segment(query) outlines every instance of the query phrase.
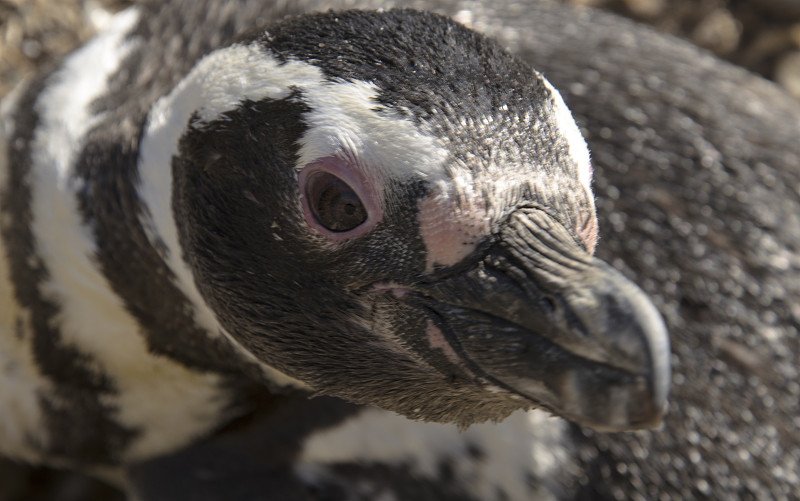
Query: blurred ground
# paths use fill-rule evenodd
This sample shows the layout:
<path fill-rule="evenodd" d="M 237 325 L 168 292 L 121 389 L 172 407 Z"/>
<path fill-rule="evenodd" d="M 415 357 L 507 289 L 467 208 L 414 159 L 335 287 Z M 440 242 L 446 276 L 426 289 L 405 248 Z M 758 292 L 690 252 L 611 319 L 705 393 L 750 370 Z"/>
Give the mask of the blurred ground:
<path fill-rule="evenodd" d="M 118 10 L 130 2 L 123 0 L 0 0 L 0 97 L 9 92 L 20 79 L 30 74 L 37 68 L 45 67 L 58 59 L 96 31 L 96 27 L 102 24 L 110 11 Z"/>
<path fill-rule="evenodd" d="M 751 70 L 777 82 L 796 97 L 800 98 L 800 0 L 560 0 L 565 3 L 604 8 L 652 25 L 658 30 L 685 38 L 727 60 Z"/>
<path fill-rule="evenodd" d="M 658 30 L 686 38 L 728 60 L 776 81 L 800 99 L 800 0 L 550 0 L 608 9 L 652 25 Z M 107 20 L 108 14 L 129 4 L 130 0 L 0 0 L 0 97 L 9 92 L 15 84 L 38 68 L 45 68 L 88 37 Z M 46 470 L 32 470 L 0 460 L 0 501 L 55 499 L 66 501 L 86 499 L 114 499 L 118 496 L 112 490 L 81 477 L 54 475 Z"/>
<path fill-rule="evenodd" d="M 550 0 L 579 5 L 608 9 L 652 25 L 659 30 L 686 38 L 726 59 L 776 81 L 800 99 L 800 0 Z M 0 97 L 6 94 L 21 77 L 55 60 L 92 34 L 95 28 L 104 22 L 108 11 L 117 10 L 132 2 L 128 0 L 0 0 Z"/>

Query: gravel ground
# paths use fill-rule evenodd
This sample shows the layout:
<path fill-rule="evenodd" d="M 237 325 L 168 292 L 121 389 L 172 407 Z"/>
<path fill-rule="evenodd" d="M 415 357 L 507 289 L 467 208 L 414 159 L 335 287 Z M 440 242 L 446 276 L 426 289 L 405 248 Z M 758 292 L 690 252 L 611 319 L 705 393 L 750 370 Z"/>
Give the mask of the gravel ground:
<path fill-rule="evenodd" d="M 751 70 L 777 82 L 796 97 L 800 98 L 800 0 L 563 0 L 569 3 L 604 8 L 652 25 L 658 30 L 685 38 L 727 60 Z"/>
<path fill-rule="evenodd" d="M 559 0 L 566 3 L 608 9 L 652 25 L 658 30 L 686 38 L 726 59 L 776 81 L 800 99 L 800 0 Z M 115 11 L 129 4 L 130 0 L 0 0 L 0 98 L 4 95 L 22 78 L 38 68 L 45 67 L 92 34 L 95 26 L 102 24 L 109 11 Z"/>
<path fill-rule="evenodd" d="M 800 0 L 560 0 L 567 3 L 608 9 L 652 25 L 658 30 L 686 38 L 724 58 L 774 80 L 800 99 Z M 0 98 L 10 91 L 17 82 L 37 69 L 46 68 L 94 32 L 107 18 L 108 14 L 130 3 L 126 0 L 0 0 Z M 53 494 L 65 501 L 84 499 L 114 499 L 118 496 L 106 487 L 81 477 L 56 475 L 46 470 L 32 470 L 0 460 L 0 501 L 51 499 Z M 35 497 L 31 497 L 31 486 L 38 486 Z"/>

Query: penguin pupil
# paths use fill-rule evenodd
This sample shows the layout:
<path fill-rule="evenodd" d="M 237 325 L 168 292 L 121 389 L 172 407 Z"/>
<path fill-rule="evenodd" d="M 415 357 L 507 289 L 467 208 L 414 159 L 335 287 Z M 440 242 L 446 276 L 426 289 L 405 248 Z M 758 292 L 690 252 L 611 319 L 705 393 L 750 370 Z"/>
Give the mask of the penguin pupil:
<path fill-rule="evenodd" d="M 366 210 L 360 199 L 348 184 L 327 173 L 316 176 L 313 183 L 312 190 L 320 194 L 316 197 L 311 198 L 316 201 L 313 207 L 315 215 L 320 223 L 330 231 L 339 232 L 352 230 L 367 220 Z"/>

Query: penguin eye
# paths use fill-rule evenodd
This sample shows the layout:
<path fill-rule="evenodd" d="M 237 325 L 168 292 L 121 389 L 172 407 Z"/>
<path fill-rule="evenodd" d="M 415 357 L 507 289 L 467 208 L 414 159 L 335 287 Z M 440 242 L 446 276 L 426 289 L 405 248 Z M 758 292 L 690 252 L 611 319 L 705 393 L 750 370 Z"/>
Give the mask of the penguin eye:
<path fill-rule="evenodd" d="M 366 208 L 357 194 L 346 182 L 327 172 L 317 172 L 309 176 L 306 185 L 306 196 L 312 213 L 317 222 L 325 228 L 333 232 L 346 232 L 354 229 L 364 223 L 367 219 L 368 214 Z"/>
<path fill-rule="evenodd" d="M 331 156 L 320 158 L 305 165 L 298 174 L 298 192 L 303 216 L 309 228 L 325 237 L 331 243 L 341 242 L 361 237 L 371 231 L 382 218 L 383 212 L 381 201 L 382 179 L 375 172 L 346 159 Z"/>

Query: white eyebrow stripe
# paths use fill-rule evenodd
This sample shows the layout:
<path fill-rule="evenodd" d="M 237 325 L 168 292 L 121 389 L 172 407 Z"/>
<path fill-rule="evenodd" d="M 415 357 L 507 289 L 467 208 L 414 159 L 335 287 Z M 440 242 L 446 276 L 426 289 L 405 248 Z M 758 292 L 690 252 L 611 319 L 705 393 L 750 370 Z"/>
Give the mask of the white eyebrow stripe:
<path fill-rule="evenodd" d="M 569 154 L 578 169 L 577 175 L 580 182 L 591 196 L 592 169 L 589 149 L 571 113 L 559 91 L 545 78 L 541 77 L 544 84 L 550 91 L 553 98 L 553 106 L 556 124 L 561 134 L 566 138 Z"/>
<path fill-rule="evenodd" d="M 301 88 L 305 101 L 312 109 L 305 115 L 309 128 L 300 141 L 300 167 L 321 157 L 353 155 L 364 168 L 376 168 L 384 178 L 402 179 L 414 175 L 432 179 L 441 179 L 445 177 L 444 164 L 447 154 L 434 137 L 420 130 L 413 122 L 396 111 L 380 107 L 377 98 L 380 91 L 374 84 L 362 81 L 336 82 L 321 81 Z"/>

